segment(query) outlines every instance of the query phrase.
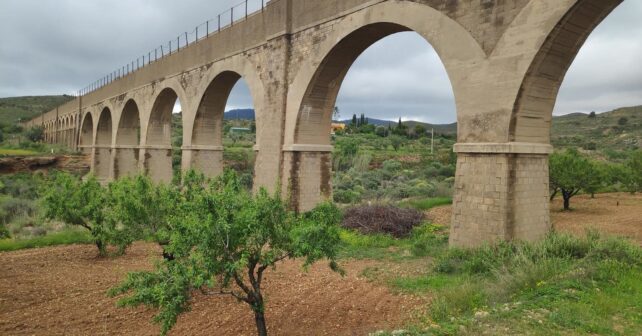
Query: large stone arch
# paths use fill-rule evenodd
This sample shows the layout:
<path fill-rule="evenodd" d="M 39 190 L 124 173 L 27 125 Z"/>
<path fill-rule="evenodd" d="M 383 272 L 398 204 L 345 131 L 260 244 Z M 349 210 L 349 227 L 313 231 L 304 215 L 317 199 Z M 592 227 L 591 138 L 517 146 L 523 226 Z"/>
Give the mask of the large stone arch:
<path fill-rule="evenodd" d="M 255 111 L 257 130 L 257 141 L 255 151 L 259 148 L 262 125 L 261 120 L 264 114 L 262 109 L 263 93 L 263 86 L 250 61 L 242 58 L 238 58 L 210 69 L 201 81 L 197 95 L 198 99 L 194 109 L 194 113 L 185 116 L 185 134 L 183 150 L 184 168 L 194 168 L 210 176 L 215 176 L 221 173 L 223 169 L 223 125 L 224 113 L 231 91 L 240 80 L 244 80 L 250 91 Z"/>
<path fill-rule="evenodd" d="M 431 44 L 441 59 L 451 81 L 457 106 L 465 84 L 467 66 L 485 61 L 486 54 L 474 38 L 459 24 L 441 12 L 427 6 L 410 2 L 384 2 L 347 16 L 333 26 L 332 30 L 321 43 L 314 45 L 309 59 L 301 65 L 288 94 L 284 145 L 283 188 L 290 193 L 293 207 L 298 210 L 309 210 L 322 199 L 331 197 L 331 161 L 330 130 L 333 109 L 342 81 L 353 63 L 368 47 L 387 36 L 404 31 L 415 31 Z"/>
<path fill-rule="evenodd" d="M 112 112 L 109 107 L 105 107 L 99 112 L 98 121 L 96 127 L 95 143 L 94 148 L 95 152 L 94 157 L 94 172 L 97 178 L 102 181 L 107 181 L 111 178 L 112 168 L 112 160 L 111 156 L 113 132 L 113 121 Z"/>
<path fill-rule="evenodd" d="M 542 43 L 532 61 L 521 83 L 511 116 L 509 132 L 509 142 L 523 142 L 548 144 L 550 140 L 550 131 L 552 116 L 560 87 L 567 72 L 582 46 L 593 31 L 623 0 L 576 0 L 562 16 L 556 18 L 555 25 Z"/>
<path fill-rule="evenodd" d="M 139 169 L 139 148 L 141 141 L 141 121 L 140 110 L 135 100 L 129 99 L 125 103 L 119 116 L 118 125 L 115 136 L 114 157 L 114 178 L 135 175 Z"/>
<path fill-rule="evenodd" d="M 146 124 L 145 134 L 142 141 L 144 141 L 144 156 L 143 169 L 153 180 L 167 183 L 171 182 L 173 175 L 172 142 L 171 144 L 173 109 L 176 101 L 180 99 L 181 105 L 188 103 L 182 90 L 173 85 L 166 85 L 159 89 L 153 100 Z"/>

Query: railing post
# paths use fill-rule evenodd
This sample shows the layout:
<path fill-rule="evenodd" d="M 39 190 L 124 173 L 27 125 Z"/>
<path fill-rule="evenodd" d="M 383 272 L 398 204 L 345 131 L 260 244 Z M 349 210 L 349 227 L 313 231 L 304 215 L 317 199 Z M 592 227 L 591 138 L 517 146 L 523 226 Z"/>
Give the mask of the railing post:
<path fill-rule="evenodd" d="M 210 36 L 209 35 L 209 20 L 207 20 L 206 23 L 206 37 Z"/>
<path fill-rule="evenodd" d="M 218 32 L 220 32 L 221 28 L 221 16 L 219 13 L 218 18 Z"/>
<path fill-rule="evenodd" d="M 248 15 L 248 0 L 246 0 L 245 3 L 245 19 L 247 19 Z"/>
<path fill-rule="evenodd" d="M 187 47 L 189 44 L 188 34 L 189 33 L 185 32 L 185 39 L 186 43 L 185 43 Z"/>
<path fill-rule="evenodd" d="M 233 26 L 234 20 L 234 7 L 232 7 L 231 10 L 231 21 L 230 26 Z"/>

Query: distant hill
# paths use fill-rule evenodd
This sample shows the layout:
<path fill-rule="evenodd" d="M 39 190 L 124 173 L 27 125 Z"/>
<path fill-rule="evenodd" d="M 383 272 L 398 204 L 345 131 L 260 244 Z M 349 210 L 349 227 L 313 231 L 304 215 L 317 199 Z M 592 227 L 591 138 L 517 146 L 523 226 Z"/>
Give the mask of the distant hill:
<path fill-rule="evenodd" d="M 599 113 L 592 117 L 588 114 L 580 113 L 574 113 L 553 118 L 551 139 L 552 143 L 555 147 L 563 147 L 570 146 L 581 147 L 587 149 L 615 149 L 620 150 L 642 148 L 642 106 L 629 107 L 621 108 L 609 112 Z"/>
<path fill-rule="evenodd" d="M 0 98 L 0 123 L 9 124 L 15 124 L 22 120 L 28 120 L 40 114 L 51 110 L 58 106 L 74 99 L 72 96 L 63 95 L 61 96 L 32 96 L 22 97 Z"/>
<path fill-rule="evenodd" d="M 590 149 L 634 149 L 642 147 L 642 105 L 617 109 L 609 112 L 599 113 L 592 117 L 588 114 L 582 113 L 573 113 L 553 118 L 551 140 L 553 145 L 557 147 L 575 146 Z M 17 123 L 19 119 L 29 119 L 39 114 L 50 110 L 73 99 L 73 97 L 64 95 L 62 96 L 46 96 L 24 97 L 0 98 L 0 123 L 12 124 Z M 415 121 L 404 121 L 404 124 L 410 127 L 420 124 L 429 130 L 434 128 L 436 133 L 447 134 L 457 134 L 457 124 L 434 125 Z M 255 120 L 255 113 L 253 109 L 235 109 L 225 113 L 225 120 L 243 119 Z M 379 126 L 386 126 L 391 123 L 393 127 L 398 122 L 372 118 L 368 118 L 369 123 Z M 340 121 L 349 124 L 352 120 L 344 120 Z"/>
<path fill-rule="evenodd" d="M 450 134 L 456 134 L 457 130 L 457 123 L 447 124 L 432 124 L 415 121 L 402 121 L 404 125 L 410 127 L 414 127 L 417 125 L 422 125 L 428 130 L 434 129 L 436 133 L 452 135 Z M 378 126 L 382 126 L 386 127 L 389 125 L 395 126 L 399 121 L 384 120 L 371 118 L 368 118 L 368 123 Z M 345 120 L 340 120 L 341 123 L 349 124 L 353 121 L 350 119 Z"/>
<path fill-rule="evenodd" d="M 240 119 L 249 120 L 254 120 L 255 118 L 255 111 L 252 109 L 234 109 L 224 113 L 224 119 L 229 120 L 236 120 Z"/>

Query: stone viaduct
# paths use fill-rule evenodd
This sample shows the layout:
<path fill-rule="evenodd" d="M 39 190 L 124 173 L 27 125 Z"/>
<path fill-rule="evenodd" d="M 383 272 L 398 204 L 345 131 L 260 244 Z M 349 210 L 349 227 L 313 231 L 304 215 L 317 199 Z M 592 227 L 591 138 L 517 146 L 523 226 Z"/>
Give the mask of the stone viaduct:
<path fill-rule="evenodd" d="M 172 109 L 178 97 L 183 108 L 183 128 L 182 169 L 196 168 L 212 176 L 222 171 L 222 118 L 228 95 L 239 78 L 244 78 L 251 92 L 257 117 L 255 184 L 275 191 L 278 183 L 291 194 L 292 207 L 305 211 L 332 194 L 330 133 L 332 110 L 343 79 L 351 65 L 364 50 L 380 39 L 399 32 L 415 31 L 435 48 L 449 76 L 456 101 L 458 125 L 457 166 L 451 234 L 451 246 L 474 246 L 485 242 L 508 239 L 535 240 L 550 231 L 548 192 L 548 155 L 552 149 L 549 143 L 552 113 L 559 88 L 567 70 L 590 33 L 622 0 L 272 0 L 263 10 L 238 23 L 97 89 L 32 120 L 27 124 L 45 126 L 46 140 L 77 148 L 92 155 L 92 173 L 105 180 L 145 171 L 158 181 L 168 181 L 172 176 L 170 133 Z"/>

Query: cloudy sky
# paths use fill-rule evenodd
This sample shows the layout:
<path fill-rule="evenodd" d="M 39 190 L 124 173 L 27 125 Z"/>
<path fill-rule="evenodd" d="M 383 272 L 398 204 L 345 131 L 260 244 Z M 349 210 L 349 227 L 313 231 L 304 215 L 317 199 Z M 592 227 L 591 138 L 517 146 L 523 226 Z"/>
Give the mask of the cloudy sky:
<path fill-rule="evenodd" d="M 70 0 L 0 0 L 0 97 L 35 95 L 53 95 L 73 92 L 185 31 L 192 31 L 197 24 L 213 18 L 240 0 L 94 0 L 90 1 Z M 436 123 L 455 122 L 455 110 L 451 87 L 444 69 L 435 52 L 425 40 L 413 33 L 400 33 L 386 38 L 374 45 L 362 55 L 351 69 L 342 87 L 337 104 L 343 117 L 364 113 L 373 118 L 394 119 L 400 117 Z M 642 0 L 627 0 L 593 33 L 571 68 L 563 85 L 555 111 L 557 115 L 574 112 L 606 111 L 617 107 L 642 104 Z M 251 101 L 246 88 L 241 82 L 235 89 L 228 103 L 229 108 L 250 107 Z"/>

